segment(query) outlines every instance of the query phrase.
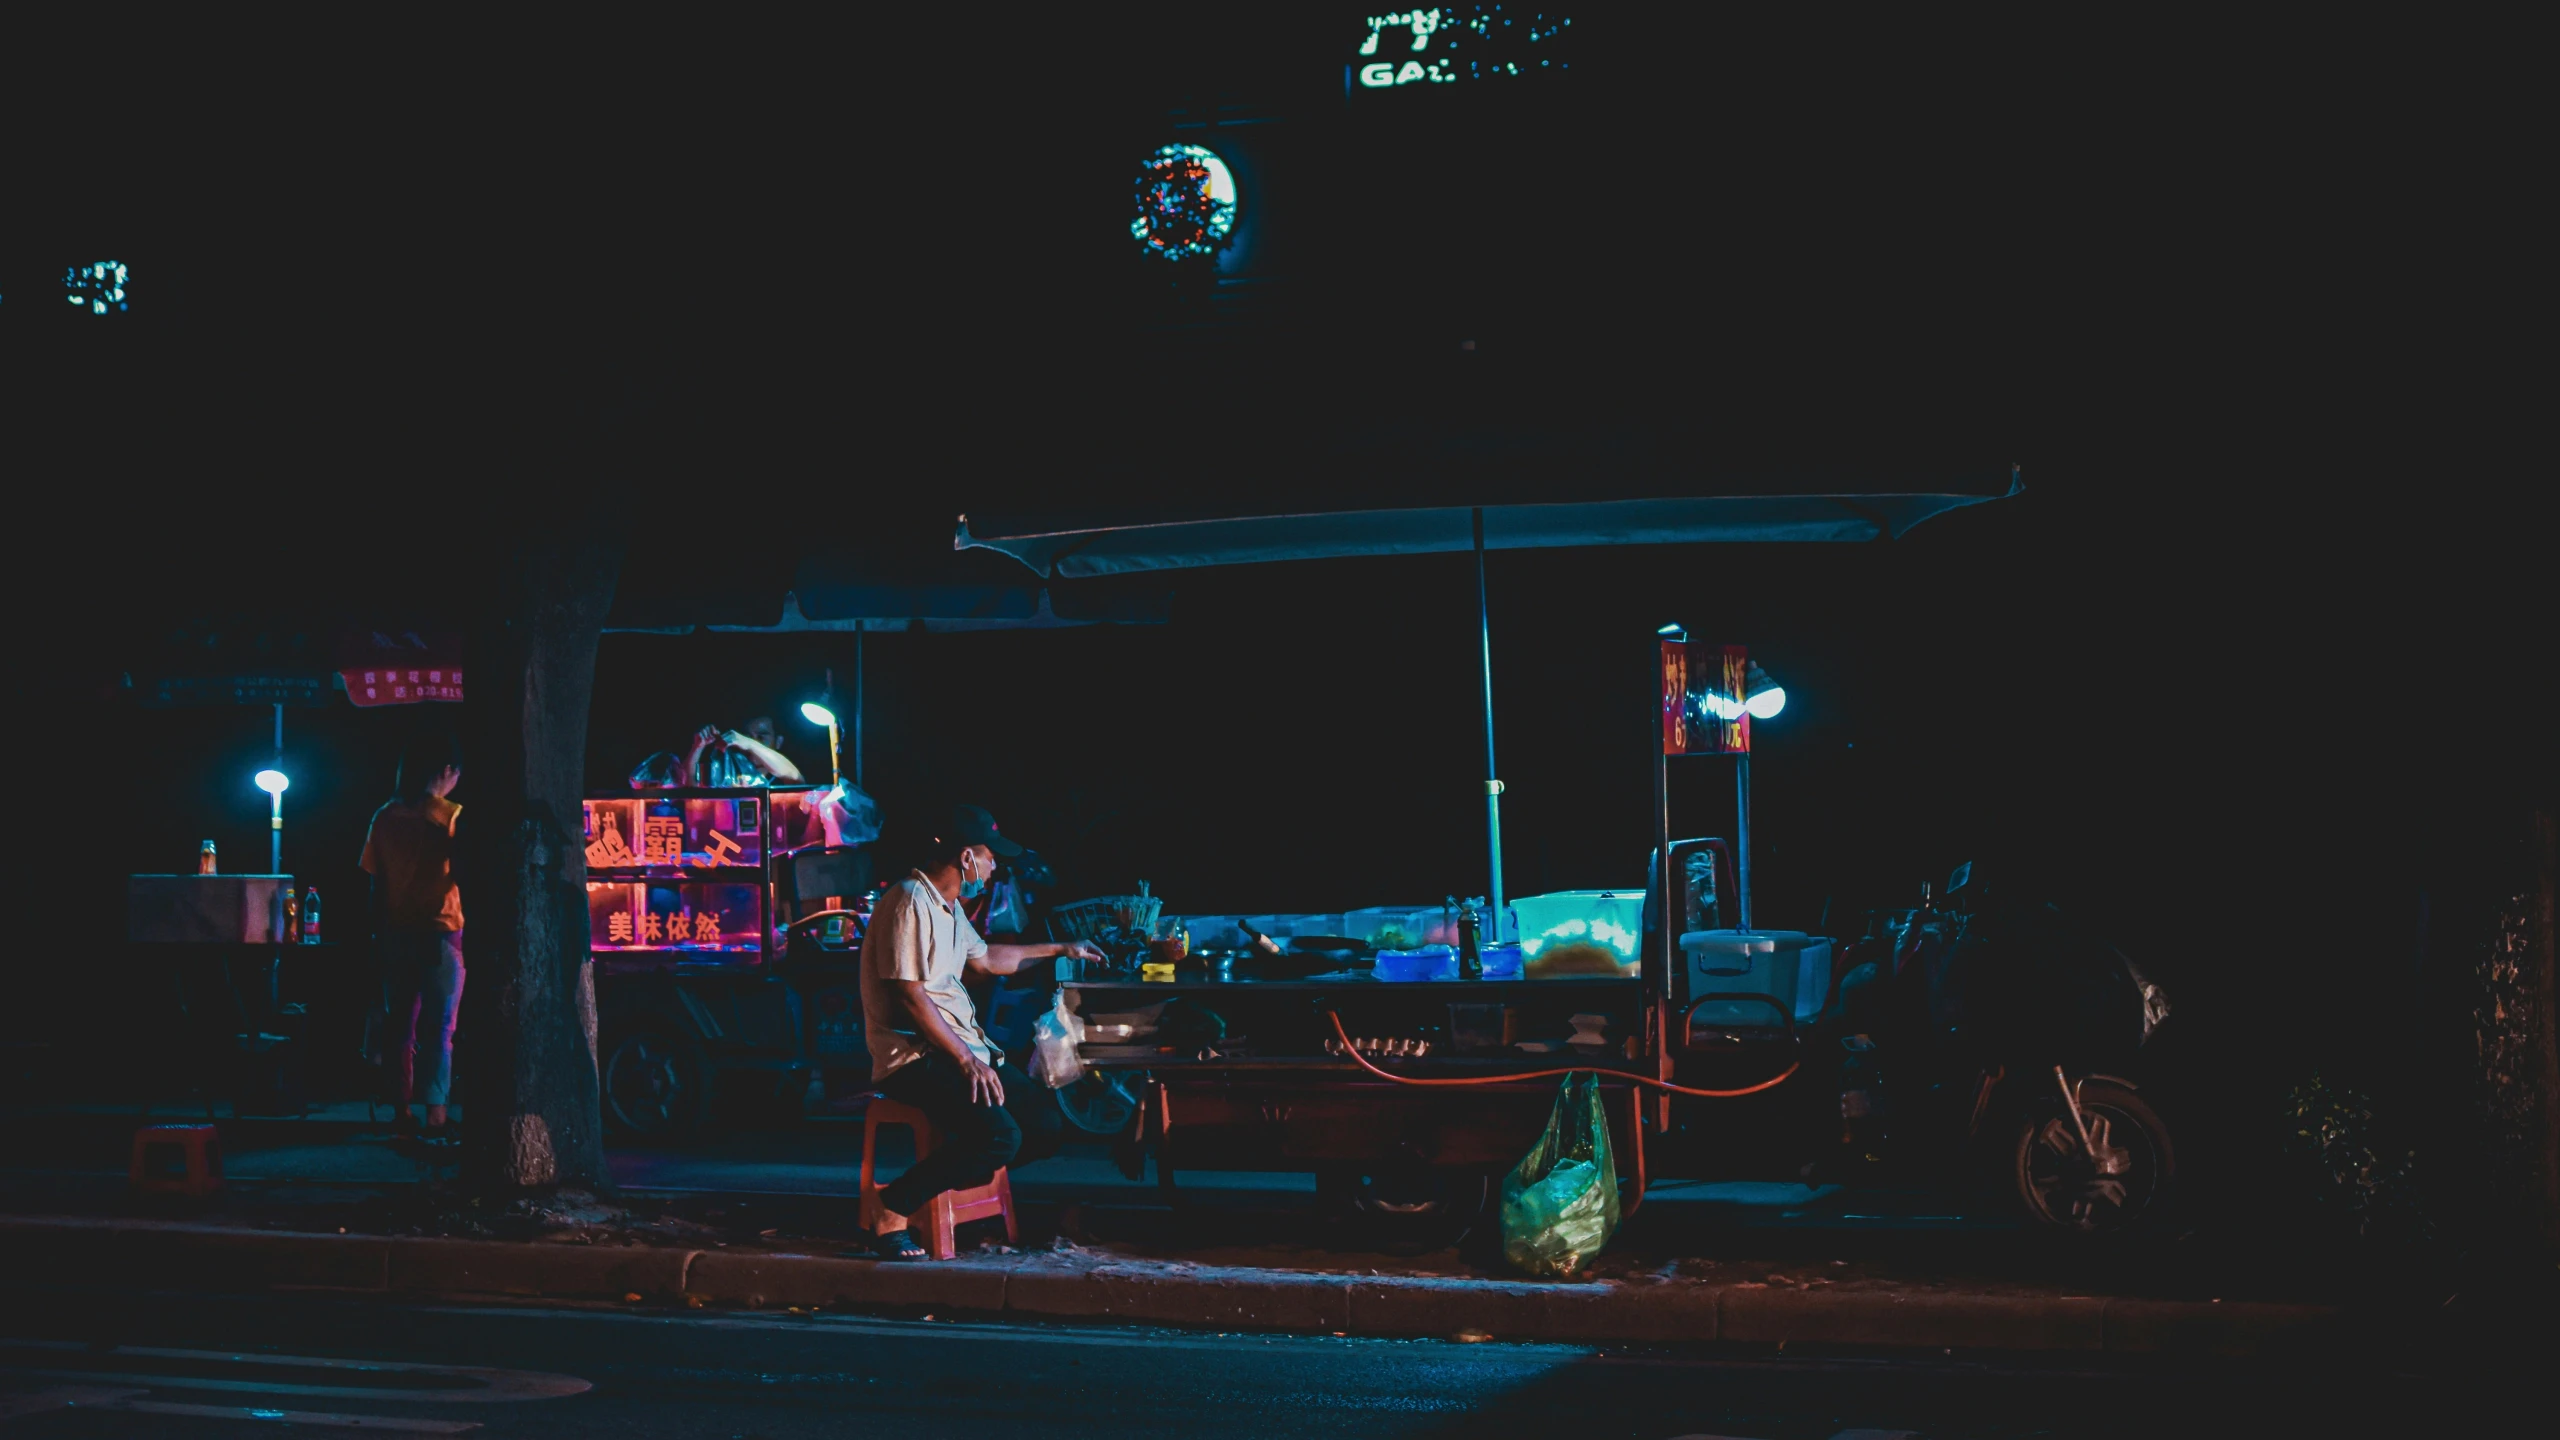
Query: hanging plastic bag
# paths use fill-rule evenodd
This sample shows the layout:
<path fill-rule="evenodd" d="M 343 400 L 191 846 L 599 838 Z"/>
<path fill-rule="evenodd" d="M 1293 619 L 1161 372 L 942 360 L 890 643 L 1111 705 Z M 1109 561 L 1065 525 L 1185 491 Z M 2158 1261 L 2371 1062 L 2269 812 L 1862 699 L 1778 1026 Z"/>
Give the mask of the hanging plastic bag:
<path fill-rule="evenodd" d="M 1500 1219 L 1505 1260 L 1526 1273 L 1555 1278 L 1568 1277 L 1598 1254 L 1616 1228 L 1620 1215 L 1617 1181 L 1596 1076 L 1577 1072 L 1564 1082 L 1544 1134 L 1502 1182 Z"/>
<path fill-rule="evenodd" d="M 1084 1022 L 1068 1006 L 1066 991 L 1059 990 L 1050 1011 L 1033 1022 L 1033 1069 L 1038 1078 L 1052 1089 L 1063 1089 L 1082 1077 L 1085 1068 L 1077 1049 L 1084 1039 Z"/>
<path fill-rule="evenodd" d="M 862 846 L 878 840 L 883 830 L 876 802 L 866 793 L 840 777 L 828 790 L 819 793 L 816 802 L 825 842 L 829 846 Z"/>

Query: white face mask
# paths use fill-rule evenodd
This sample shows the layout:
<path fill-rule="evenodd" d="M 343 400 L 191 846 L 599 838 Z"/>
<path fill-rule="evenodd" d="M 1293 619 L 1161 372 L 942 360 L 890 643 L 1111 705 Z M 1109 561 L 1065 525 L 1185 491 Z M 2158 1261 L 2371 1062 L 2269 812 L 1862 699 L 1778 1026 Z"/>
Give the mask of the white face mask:
<path fill-rule="evenodd" d="M 962 885 L 960 891 L 962 898 L 974 898 L 984 891 L 994 869 L 992 858 L 984 862 L 987 867 L 984 873 L 972 874 L 977 862 L 977 852 L 973 849 L 963 852 L 961 860 Z"/>

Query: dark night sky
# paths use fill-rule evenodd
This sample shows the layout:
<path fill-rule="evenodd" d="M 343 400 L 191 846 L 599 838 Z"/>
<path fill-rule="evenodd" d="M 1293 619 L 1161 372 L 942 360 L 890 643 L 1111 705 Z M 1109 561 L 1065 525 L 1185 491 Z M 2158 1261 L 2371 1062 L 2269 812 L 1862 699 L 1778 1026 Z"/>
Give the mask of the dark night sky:
<path fill-rule="evenodd" d="M 786 572 L 801 547 L 909 533 L 930 549 L 957 511 L 1156 500 L 1253 505 L 1338 483 L 1255 460 L 1363 418 L 1697 436 L 1720 464 L 2026 467 L 2028 495 L 1935 521 L 1895 546 L 1543 553 L 1494 559 L 1495 660 L 1513 892 L 1636 880 L 1646 839 L 1646 639 L 1660 619 L 1752 644 L 1795 702 L 1763 735 L 1758 812 L 1769 920 L 1899 901 L 1967 855 L 2008 851 L 2241 1016 L 2298 998 L 2306 948 L 2369 988 L 2408 964 L 2429 846 L 2475 808 L 2550 786 L 2547 617 L 2534 620 L 2525 560 L 2549 554 L 2547 511 L 2481 437 L 2521 391 L 2459 338 L 2492 303 L 2494 254 L 2453 263 L 2404 224 L 2462 184 L 2403 124 L 2416 101 L 2245 45 L 2118 40 L 2104 50 L 1946 34 L 1776 34 L 1706 15 L 1591 11 L 1570 84 L 1346 104 L 1336 20 L 1164 13 L 984 18 L 901 33 L 842 24 L 803 36 L 654 28 L 644 33 L 150 36 L 113 73 L 54 79 L 46 128 L 21 136 L 1 280 L 22 614 L 36 627 L 22 758 L 100 745 L 115 759 L 50 856 L 79 855 L 70 915 L 112 913 L 117 875 L 181 865 L 203 834 L 252 851 L 262 712 L 141 712 L 80 698 L 173 626 L 206 618 L 439 612 L 470 579 L 469 543 L 550 502 L 636 527 L 635 566 L 708 555 L 735 572 Z M 1028 635 L 887 637 L 873 645 L 873 787 L 894 810 L 964 792 L 1053 852 L 1072 889 L 1151 879 L 1177 909 L 1333 909 L 1480 889 L 1469 576 L 1454 557 L 1181 575 L 1171 625 Z M 1221 323 L 1168 314 L 1125 241 L 1128 171 L 1179 117 L 1218 107 L 1256 168 L 1257 254 Z M 598 673 L 591 773 L 601 782 L 700 722 L 784 707 L 849 658 L 838 640 L 613 637 Z M 295 715 L 297 864 L 353 897 L 351 855 L 407 715 Z M 66 258 L 105 247 L 136 270 L 134 314 L 84 325 L 40 305 Z M 1723 780 L 1697 761 L 1678 792 L 1685 829 L 1722 830 Z"/>

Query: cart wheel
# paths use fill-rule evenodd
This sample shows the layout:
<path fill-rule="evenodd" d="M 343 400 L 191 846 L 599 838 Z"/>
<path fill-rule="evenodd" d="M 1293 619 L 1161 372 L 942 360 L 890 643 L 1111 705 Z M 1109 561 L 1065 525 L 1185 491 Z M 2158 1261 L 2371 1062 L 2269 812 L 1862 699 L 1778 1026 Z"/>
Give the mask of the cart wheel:
<path fill-rule="evenodd" d="M 1319 1203 L 1324 1209 L 1377 1232 L 1382 1243 L 1410 1242 L 1432 1245 L 1459 1239 L 1475 1225 L 1488 1204 L 1490 1176 L 1431 1167 L 1387 1167 L 1373 1173 L 1361 1167 L 1331 1167 L 1316 1175 Z"/>
<path fill-rule="evenodd" d="M 2080 1107 L 2093 1144 L 2107 1159 L 2105 1165 L 2093 1160 L 2059 1099 L 2036 1102 L 2020 1120 L 2011 1167 L 2017 1195 L 2030 1219 L 2049 1230 L 2092 1236 L 2122 1236 L 2153 1230 L 2163 1222 L 2176 1176 L 2176 1158 L 2168 1128 L 2154 1110 L 2130 1088 L 2093 1078 L 2079 1088 Z"/>
<path fill-rule="evenodd" d="M 696 1042 L 670 1028 L 654 1026 L 625 1033 L 609 1050 L 602 1086 L 607 1121 L 620 1133 L 666 1138 L 689 1132 L 701 1124 L 708 1102 L 707 1066 Z"/>

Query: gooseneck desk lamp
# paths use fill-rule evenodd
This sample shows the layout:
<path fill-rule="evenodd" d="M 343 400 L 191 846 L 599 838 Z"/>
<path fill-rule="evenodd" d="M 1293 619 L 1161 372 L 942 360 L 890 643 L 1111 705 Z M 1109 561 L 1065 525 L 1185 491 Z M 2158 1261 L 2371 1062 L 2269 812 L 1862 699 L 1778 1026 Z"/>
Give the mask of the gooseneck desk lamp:
<path fill-rule="evenodd" d="M 256 786 L 267 793 L 271 800 L 271 837 L 269 874 L 281 876 L 281 840 L 283 827 L 282 798 L 290 783 L 289 778 L 279 769 L 269 768 L 257 772 L 253 779 Z"/>
<path fill-rule="evenodd" d="M 825 727 L 829 737 L 831 781 L 841 783 L 840 747 L 840 730 L 837 718 L 833 711 L 825 705 L 815 702 L 805 702 L 801 707 L 801 713 L 810 723 Z"/>

